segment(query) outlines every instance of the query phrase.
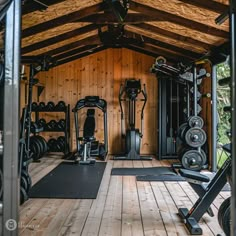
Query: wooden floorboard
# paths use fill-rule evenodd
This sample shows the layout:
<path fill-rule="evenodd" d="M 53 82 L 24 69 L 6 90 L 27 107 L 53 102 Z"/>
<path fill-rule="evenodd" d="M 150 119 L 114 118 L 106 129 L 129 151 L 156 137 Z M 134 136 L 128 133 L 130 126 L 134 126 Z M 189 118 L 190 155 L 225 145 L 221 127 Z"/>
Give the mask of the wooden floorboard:
<path fill-rule="evenodd" d="M 30 199 L 20 207 L 19 234 L 29 236 L 33 235 L 42 236 L 72 235 L 91 236 L 150 236 L 154 235 L 161 236 L 185 236 L 189 234 L 183 222 L 178 215 L 178 207 L 185 207 L 189 208 L 193 205 L 197 198 L 196 194 L 187 182 L 137 182 L 135 176 L 111 176 L 110 174 L 113 167 L 136 167 L 140 168 L 162 166 L 169 166 L 171 161 L 158 161 L 154 159 L 150 161 L 123 161 L 119 160 L 115 161 L 109 158 L 103 177 L 98 194 L 96 199 Z M 217 221 L 217 212 L 221 203 L 230 196 L 230 192 L 225 191 L 219 194 L 211 206 L 216 216 L 210 217 L 206 213 L 200 221 L 204 236 L 211 236 L 219 234 L 224 235 Z M 48 157 L 42 158 L 40 162 L 30 164 L 30 171 L 33 183 L 34 184 L 58 165 L 62 161 L 61 157 Z"/>

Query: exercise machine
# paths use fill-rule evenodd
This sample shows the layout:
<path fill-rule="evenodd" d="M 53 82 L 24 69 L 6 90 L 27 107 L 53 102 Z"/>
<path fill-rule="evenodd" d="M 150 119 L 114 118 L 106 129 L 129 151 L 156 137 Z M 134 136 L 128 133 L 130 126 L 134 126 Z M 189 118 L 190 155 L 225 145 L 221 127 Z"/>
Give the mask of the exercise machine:
<path fill-rule="evenodd" d="M 121 84 L 120 88 L 119 97 L 119 101 L 121 112 L 121 130 L 122 136 L 125 140 L 125 154 L 116 156 L 113 158 L 116 160 L 150 160 L 153 158 L 149 156 L 141 156 L 140 153 L 141 144 L 141 140 L 143 136 L 143 124 L 144 110 L 147 100 L 147 95 L 145 85 L 145 83 L 142 90 L 140 80 L 130 79 L 125 81 L 125 87 Z M 141 110 L 141 132 L 136 126 L 136 101 L 140 101 L 144 103 Z M 124 134 L 124 122 L 125 124 L 124 115 L 124 109 L 122 103 L 128 101 L 128 119 L 129 127 L 126 131 Z M 142 98 L 139 98 L 139 94 L 142 94 Z"/>
<path fill-rule="evenodd" d="M 96 160 L 91 158 L 97 157 L 105 161 L 108 150 L 108 144 L 107 121 L 107 105 L 106 101 L 98 96 L 87 96 L 84 98 L 79 100 L 74 108 L 73 108 L 75 124 L 77 149 L 74 155 L 75 157 L 75 161 L 81 164 L 94 164 Z M 98 142 L 94 136 L 96 126 L 95 117 L 95 109 L 92 108 L 97 108 L 103 112 L 104 136 L 104 143 Z M 88 108 L 87 112 L 87 116 L 84 123 L 83 135 L 81 138 L 79 130 L 80 126 L 79 123 L 78 112 L 84 108 Z"/>
<path fill-rule="evenodd" d="M 195 171 L 183 169 L 179 170 L 180 175 L 186 178 L 186 179 L 194 190 L 197 193 L 199 197 L 198 199 L 190 210 L 186 208 L 179 208 L 179 214 L 184 221 L 187 228 L 192 235 L 202 235 L 202 230 L 198 223 L 202 216 L 207 212 L 210 216 L 214 216 L 210 206 L 219 193 L 227 182 L 228 177 L 231 173 L 231 166 L 232 168 L 231 160 L 231 156 L 226 160 L 222 166 L 215 175 L 212 180 L 207 176 Z M 231 152 L 231 146 L 232 145 L 228 144 L 223 146 L 224 151 Z"/>

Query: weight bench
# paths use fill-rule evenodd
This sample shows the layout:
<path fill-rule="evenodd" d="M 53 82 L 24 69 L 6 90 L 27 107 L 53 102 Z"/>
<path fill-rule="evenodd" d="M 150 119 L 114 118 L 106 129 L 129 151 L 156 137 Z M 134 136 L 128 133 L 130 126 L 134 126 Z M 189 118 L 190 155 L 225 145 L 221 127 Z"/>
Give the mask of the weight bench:
<path fill-rule="evenodd" d="M 180 217 L 184 220 L 185 224 L 189 231 L 193 235 L 202 235 L 202 230 L 199 225 L 198 222 L 206 211 L 210 216 L 214 216 L 213 212 L 210 206 L 219 193 L 227 182 L 227 177 L 231 172 L 231 157 L 229 157 L 215 175 L 212 180 L 207 176 L 195 171 L 182 169 L 179 170 L 179 174 L 186 179 L 194 190 L 198 195 L 199 197 L 198 199 L 190 210 L 186 208 L 180 208 L 178 209 Z M 226 151 L 230 152 L 230 145 L 226 145 L 223 147 Z M 203 183 L 210 183 L 204 187 Z"/>
<path fill-rule="evenodd" d="M 92 143 L 93 142 L 96 140 L 94 136 L 95 130 L 95 119 L 94 114 L 95 116 L 95 110 L 93 109 L 88 109 L 87 112 L 87 116 L 85 122 L 84 121 L 83 137 L 79 137 L 79 140 L 77 140 L 84 143 L 80 146 L 83 146 L 82 157 L 79 162 L 81 164 L 95 164 L 95 159 L 91 159 L 90 155 Z M 78 158 L 74 161 L 78 162 Z"/>

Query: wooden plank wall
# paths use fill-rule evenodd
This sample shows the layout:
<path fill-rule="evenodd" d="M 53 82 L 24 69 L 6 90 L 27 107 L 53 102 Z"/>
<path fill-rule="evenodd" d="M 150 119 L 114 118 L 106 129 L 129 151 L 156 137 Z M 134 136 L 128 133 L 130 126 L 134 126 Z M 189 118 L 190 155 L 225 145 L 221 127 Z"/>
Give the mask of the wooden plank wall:
<path fill-rule="evenodd" d="M 204 77 L 200 86 L 200 91 L 203 96 L 202 97 L 200 100 L 200 104 L 202 108 L 200 115 L 203 118 L 204 122 L 204 130 L 206 131 L 207 135 L 207 142 L 209 154 L 208 157 L 210 167 L 212 163 L 212 144 L 211 146 L 212 140 L 212 121 L 211 123 L 212 117 L 212 107 L 211 96 L 210 98 L 206 96 L 207 93 L 211 94 L 211 86 L 212 74 L 211 65 L 208 63 L 207 63 L 203 66 L 210 75 L 210 77 Z"/>
<path fill-rule="evenodd" d="M 108 112 L 109 154 L 117 154 L 124 150 L 122 147 L 121 135 L 120 106 L 119 108 L 118 96 L 121 83 L 130 78 L 141 79 L 141 83 L 146 85 L 148 99 L 144 114 L 144 134 L 142 143 L 141 152 L 145 154 L 155 154 L 157 151 L 157 88 L 157 80 L 155 76 L 149 72 L 149 70 L 154 61 L 154 58 L 126 49 L 108 49 L 103 51 L 54 68 L 46 72 L 40 72 L 37 76 L 41 83 L 45 84 L 45 89 L 40 97 L 40 101 L 52 101 L 56 103 L 62 99 L 73 108 L 78 100 L 88 95 L 97 95 L 106 100 L 108 104 Z M 103 139 L 103 123 L 102 114 L 98 112 L 96 118 L 96 139 L 102 141 Z M 72 145 L 75 149 L 75 132 L 73 115 L 71 111 L 71 123 Z M 47 120 L 63 118 L 62 114 L 58 113 L 47 113 L 44 115 Z M 140 128 L 141 103 L 137 103 L 137 126 Z M 84 122 L 86 110 L 82 110 L 79 114 L 80 122 Z M 56 134 L 44 133 L 49 138 Z"/>

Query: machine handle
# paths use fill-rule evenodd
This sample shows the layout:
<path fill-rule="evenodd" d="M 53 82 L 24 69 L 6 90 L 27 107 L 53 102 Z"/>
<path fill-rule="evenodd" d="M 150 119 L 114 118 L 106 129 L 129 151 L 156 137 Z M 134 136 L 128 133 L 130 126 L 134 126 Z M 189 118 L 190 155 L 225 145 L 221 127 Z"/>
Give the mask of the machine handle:
<path fill-rule="evenodd" d="M 143 135 L 143 122 L 144 114 L 144 110 L 146 103 L 147 99 L 146 86 L 147 85 L 143 84 L 143 88 L 142 93 L 144 98 L 143 101 L 144 101 L 143 106 L 141 112 L 141 128 L 140 137 L 144 136 Z"/>

